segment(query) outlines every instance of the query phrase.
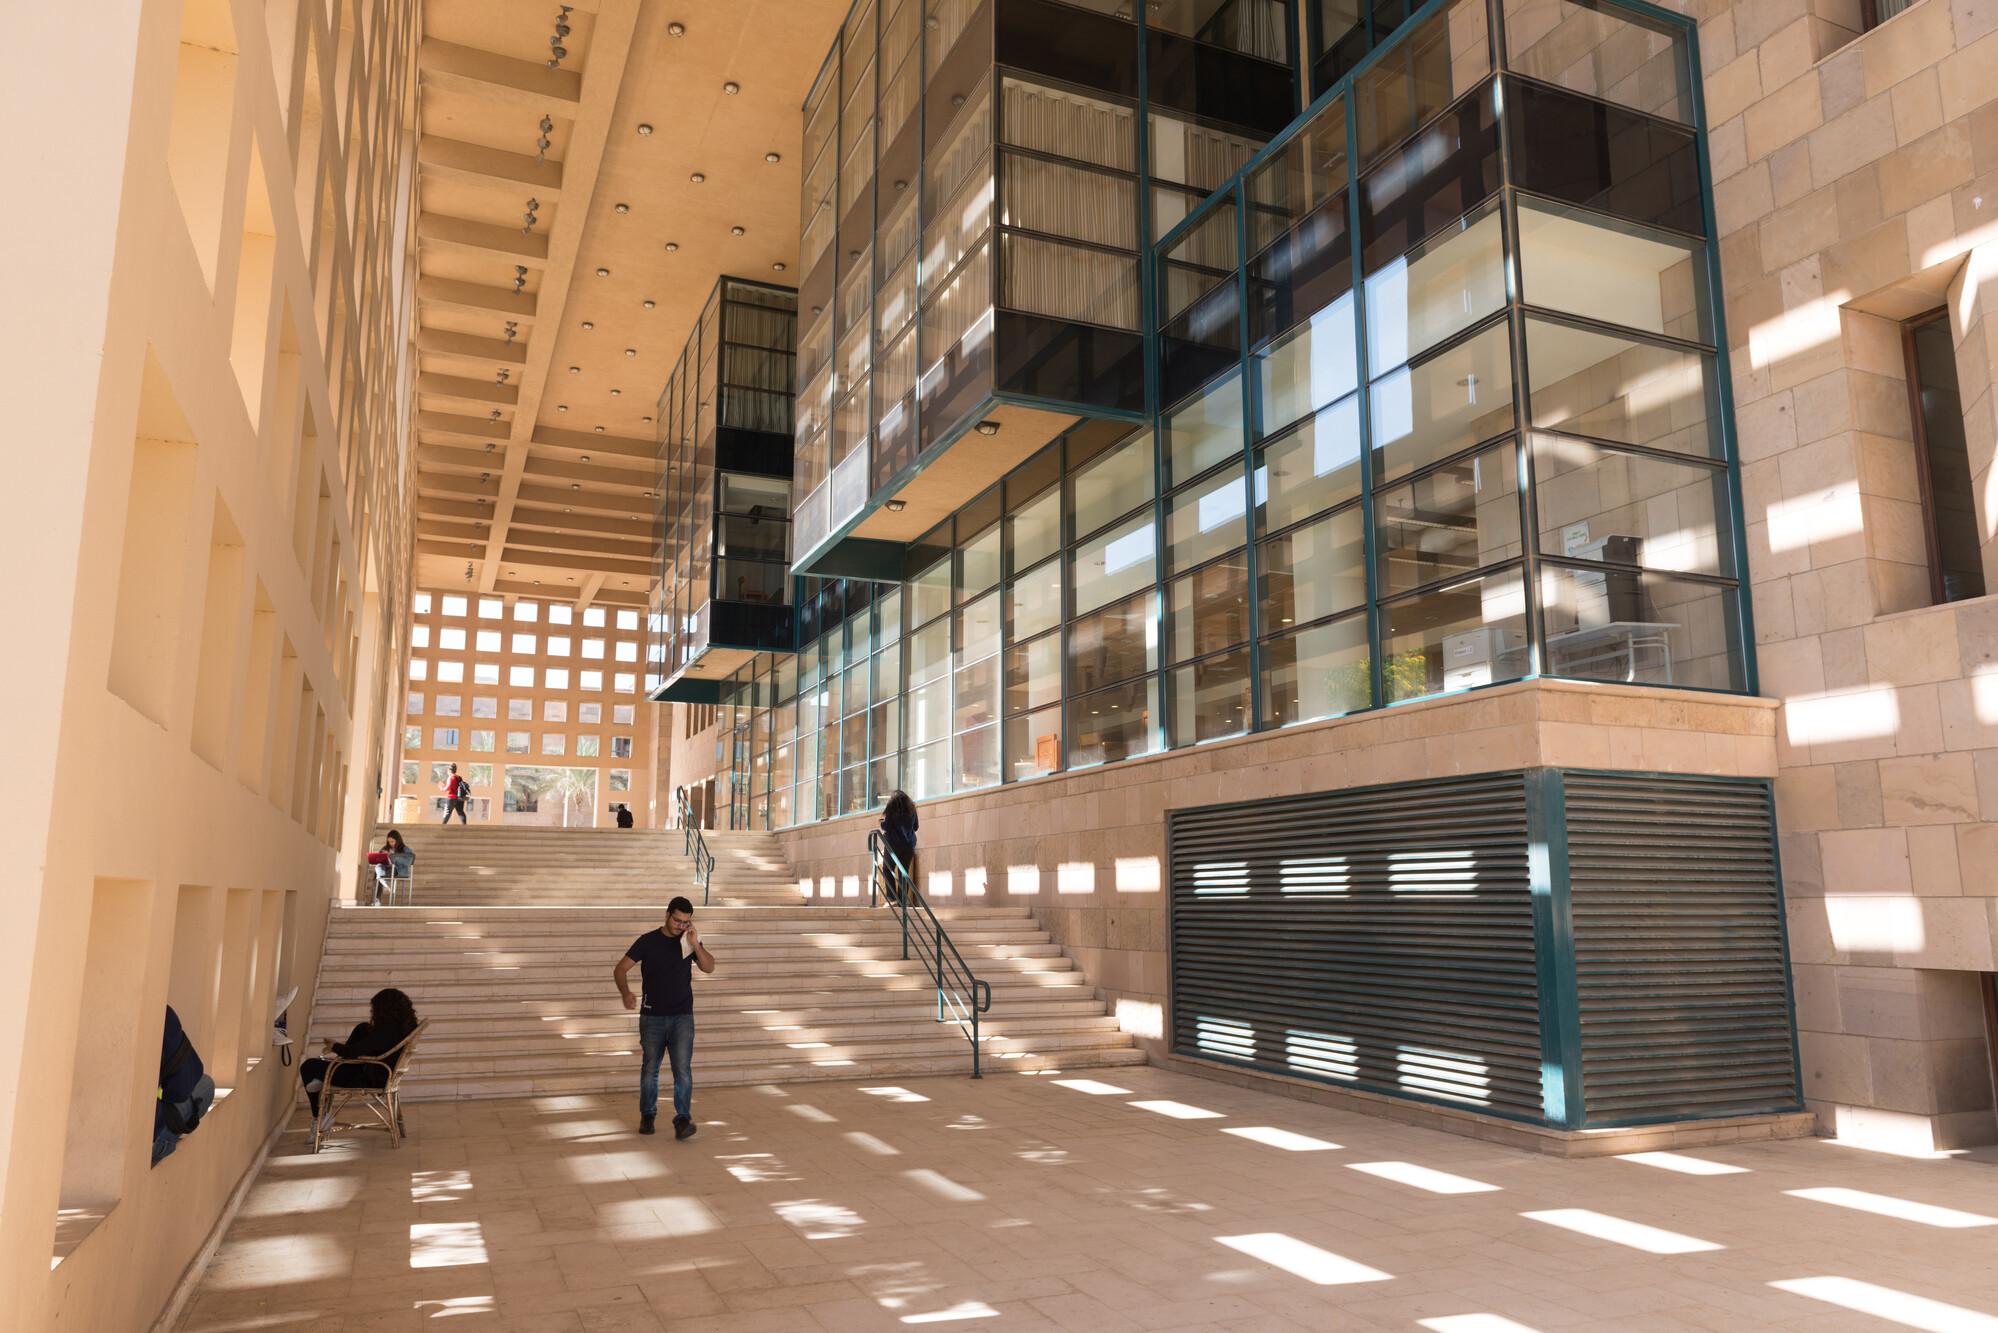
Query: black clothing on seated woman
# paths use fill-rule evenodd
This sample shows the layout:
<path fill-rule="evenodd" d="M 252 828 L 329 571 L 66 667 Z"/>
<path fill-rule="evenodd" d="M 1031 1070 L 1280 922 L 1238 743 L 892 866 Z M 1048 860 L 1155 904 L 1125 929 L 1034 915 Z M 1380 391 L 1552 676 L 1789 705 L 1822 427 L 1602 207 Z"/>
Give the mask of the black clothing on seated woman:
<path fill-rule="evenodd" d="M 409 1031 L 363 1021 L 354 1028 L 346 1041 L 331 1044 L 334 1054 L 345 1060 L 385 1057 L 409 1035 Z M 333 1071 L 332 1081 L 335 1086 L 357 1088 L 381 1088 L 387 1086 L 388 1070 L 377 1064 L 341 1065 Z M 326 1078 L 326 1071 L 333 1062 L 323 1058 L 301 1060 L 300 1072 L 314 1115 L 319 1112 L 319 1090 Z M 398 1063 L 399 1054 L 389 1062 Z"/>

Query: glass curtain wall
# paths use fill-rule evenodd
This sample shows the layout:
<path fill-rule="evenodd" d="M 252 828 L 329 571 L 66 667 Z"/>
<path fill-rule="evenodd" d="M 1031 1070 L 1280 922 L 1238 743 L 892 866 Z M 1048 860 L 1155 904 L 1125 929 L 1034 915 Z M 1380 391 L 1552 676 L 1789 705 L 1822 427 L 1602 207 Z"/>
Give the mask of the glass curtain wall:
<path fill-rule="evenodd" d="M 1147 409 L 1144 269 L 1148 244 L 1222 182 L 1296 115 L 1291 0 L 1153 0 L 1138 13 L 1121 0 L 859 0 L 806 102 L 797 468 L 793 486 L 799 551 L 808 553 L 930 448 L 957 438 L 993 398 L 1137 418 Z"/>
<path fill-rule="evenodd" d="M 712 293 L 656 404 L 660 457 L 657 522 L 662 541 L 659 582 L 649 620 L 648 691 L 676 678 L 713 647 L 770 648 L 788 646 L 790 629 L 788 564 L 796 295 L 789 289 L 724 277 Z"/>
<path fill-rule="evenodd" d="M 932 797 L 1536 675 L 1727 691 L 1752 690 L 1734 463 L 1685 30 L 1670 20 L 1559 0 L 1459 0 L 1431 5 L 1165 238 L 1153 255 L 1157 415 L 1149 428 L 1077 427 L 914 546 L 900 584 L 820 586 L 802 628 L 798 688 L 767 735 L 796 735 L 794 764 L 761 760 L 749 725 L 740 770 L 792 774 L 793 793 L 744 806 L 797 822 L 876 805 L 896 785 Z M 754 711 L 765 677 L 745 672 L 725 697 Z M 864 688 L 870 727 L 849 734 Z"/>

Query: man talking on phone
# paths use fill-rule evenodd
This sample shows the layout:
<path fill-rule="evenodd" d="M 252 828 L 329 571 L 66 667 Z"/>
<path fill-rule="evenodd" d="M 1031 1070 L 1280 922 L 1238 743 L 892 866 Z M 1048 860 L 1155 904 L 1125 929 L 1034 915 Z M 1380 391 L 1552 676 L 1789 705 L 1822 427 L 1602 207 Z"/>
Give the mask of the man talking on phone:
<path fill-rule="evenodd" d="M 697 964 L 703 973 L 713 973 L 716 961 L 701 942 L 692 922 L 693 906 L 686 897 L 676 897 L 670 902 L 664 926 L 639 937 L 615 966 L 614 979 L 627 1010 L 639 1010 L 642 1061 L 639 1092 L 640 1134 L 654 1134 L 658 1097 L 658 1078 L 662 1055 L 670 1055 L 676 1140 L 688 1139 L 697 1131 L 691 1115 L 691 1059 L 694 1037 L 691 968 Z M 629 986 L 628 975 L 634 964 L 642 969 L 642 1004 Z"/>

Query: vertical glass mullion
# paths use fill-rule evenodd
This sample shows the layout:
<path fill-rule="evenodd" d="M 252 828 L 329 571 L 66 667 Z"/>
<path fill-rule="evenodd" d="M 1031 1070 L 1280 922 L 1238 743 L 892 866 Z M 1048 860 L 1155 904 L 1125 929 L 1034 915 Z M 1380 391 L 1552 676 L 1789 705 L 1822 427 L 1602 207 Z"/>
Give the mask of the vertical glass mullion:
<path fill-rule="evenodd" d="M 1251 255 L 1246 174 L 1239 176 L 1233 188 L 1237 218 L 1238 372 L 1240 385 L 1242 438 L 1242 473 L 1245 503 L 1243 526 L 1245 549 L 1249 670 L 1251 705 L 1245 730 L 1254 730 L 1264 711 L 1264 685 L 1260 669 L 1262 659 L 1259 584 L 1259 554 L 1254 537 L 1255 466 L 1260 415 L 1260 385 L 1252 377 L 1249 348 L 1250 296 L 1247 269 Z M 1161 658 L 1165 658 L 1165 638 L 1161 632 Z"/>
<path fill-rule="evenodd" d="M 1505 273 L 1509 347 L 1514 387 L 1515 471 L 1521 535 L 1521 576 L 1529 655 L 1526 679 L 1546 674 L 1549 668 L 1538 576 L 1538 533 L 1529 431 L 1532 389 L 1525 336 L 1523 282 L 1523 266 L 1518 251 L 1517 205 L 1503 91 L 1510 74 L 1502 70 L 1502 55 L 1505 50 L 1503 0 L 1488 0 L 1488 34 L 1500 162 L 1499 210 L 1501 229 L 1502 261 Z"/>
<path fill-rule="evenodd" d="M 1159 338 L 1158 303 L 1155 285 L 1157 278 L 1157 248 L 1152 229 L 1152 175 L 1150 169 L 1150 125 L 1148 76 L 1147 5 L 1135 5 L 1137 50 L 1136 149 L 1140 303 L 1141 336 L 1144 348 L 1144 412 L 1156 424 L 1160 394 L 1157 373 Z M 1155 434 L 1155 454 L 1159 445 Z"/>
<path fill-rule="evenodd" d="M 1378 550 L 1373 479 L 1374 467 L 1371 407 L 1371 352 L 1369 341 L 1364 254 L 1361 242 L 1361 165 L 1358 153 L 1358 104 L 1352 96 L 1350 81 L 1347 91 L 1340 95 L 1346 106 L 1348 223 L 1354 305 L 1354 341 L 1359 362 L 1356 393 L 1359 440 L 1360 499 L 1369 647 L 1370 709 L 1385 705 L 1384 623 L 1379 604 Z M 1371 33 L 1372 5 L 1368 3 L 1363 15 Z"/>

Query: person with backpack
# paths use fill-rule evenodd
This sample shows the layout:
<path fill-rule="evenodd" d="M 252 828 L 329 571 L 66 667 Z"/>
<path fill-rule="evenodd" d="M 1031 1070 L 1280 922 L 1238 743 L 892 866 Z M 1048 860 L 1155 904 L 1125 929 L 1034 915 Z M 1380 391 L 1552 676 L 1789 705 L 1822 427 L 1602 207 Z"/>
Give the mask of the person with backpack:
<path fill-rule="evenodd" d="M 458 816 L 462 825 L 467 824 L 466 803 L 471 791 L 469 783 L 458 772 L 457 764 L 453 763 L 449 769 L 449 775 L 442 788 L 447 800 L 447 807 L 441 823 L 448 825 L 453 812 Z"/>
<path fill-rule="evenodd" d="M 154 1132 L 151 1162 L 154 1166 L 176 1149 L 179 1139 L 195 1131 L 212 1104 L 216 1088 L 172 1007 L 166 1006 L 161 1058 L 156 1093 Z"/>

